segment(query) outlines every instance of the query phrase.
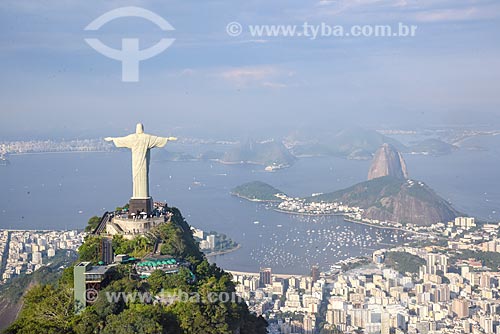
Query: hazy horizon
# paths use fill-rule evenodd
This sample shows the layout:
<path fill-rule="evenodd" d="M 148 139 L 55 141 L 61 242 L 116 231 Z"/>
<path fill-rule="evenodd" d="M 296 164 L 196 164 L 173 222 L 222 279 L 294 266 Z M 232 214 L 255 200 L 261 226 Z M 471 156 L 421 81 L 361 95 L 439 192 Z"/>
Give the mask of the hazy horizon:
<path fill-rule="evenodd" d="M 0 66 L 3 76 L 0 86 L 0 139 L 16 138 L 93 137 L 125 133 L 141 120 L 150 132 L 177 132 L 212 136 L 230 134 L 257 135 L 306 129 L 312 130 L 357 125 L 373 128 L 396 127 L 479 126 L 500 127 L 500 96 L 496 93 L 500 82 L 500 47 L 497 42 L 497 32 L 500 27 L 500 4 L 490 0 L 430 1 L 395 0 L 387 1 L 322 1 L 305 2 L 293 1 L 232 3 L 228 1 L 201 3 L 189 1 L 172 1 L 167 4 L 155 1 L 67 2 L 55 5 L 33 1 L 3 1 L 0 5 L 1 27 L 4 32 L 0 38 Z M 332 25 L 375 24 L 396 25 L 400 22 L 418 26 L 416 37 L 408 38 L 308 38 L 274 37 L 255 39 L 246 31 L 236 38 L 226 34 L 226 25 L 233 21 L 241 22 L 242 26 L 258 24 L 294 25 L 327 23 Z M 165 52 L 140 63 L 140 82 L 131 83 L 121 82 L 121 62 L 104 57 L 85 43 L 84 38 L 95 37 L 117 49 L 123 37 L 140 37 L 141 48 L 149 47 L 166 35 L 176 40 Z M 122 6 L 137 6 L 153 11 L 171 23 L 175 30 L 164 33 L 155 25 L 140 18 L 121 18 L 108 23 L 98 31 L 84 31 L 85 26 L 103 13 Z"/>

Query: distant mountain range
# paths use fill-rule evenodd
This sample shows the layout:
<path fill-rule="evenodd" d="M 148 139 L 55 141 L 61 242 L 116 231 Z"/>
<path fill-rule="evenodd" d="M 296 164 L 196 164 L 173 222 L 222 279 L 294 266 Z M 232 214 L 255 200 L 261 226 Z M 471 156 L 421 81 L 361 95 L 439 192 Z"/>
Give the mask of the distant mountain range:
<path fill-rule="evenodd" d="M 152 161 L 159 161 L 157 162 L 166 161 L 189 161 L 198 160 L 197 158 L 187 153 L 181 152 L 176 152 L 168 151 L 164 149 L 159 149 L 161 150 L 155 150 L 153 154 L 152 155 Z"/>
<path fill-rule="evenodd" d="M 332 134 L 321 135 L 319 139 L 306 141 L 298 140 L 291 149 L 296 156 L 316 156 L 320 155 L 335 156 L 351 159 L 371 159 L 373 155 L 382 144 L 388 143 L 400 150 L 405 150 L 406 148 L 403 144 L 396 140 L 381 134 L 378 131 L 361 128 L 347 128 Z M 287 138 L 293 141 L 293 138 Z"/>
<path fill-rule="evenodd" d="M 234 164 L 247 164 L 270 165 L 282 166 L 284 167 L 292 165 L 296 159 L 281 142 L 273 140 L 263 141 L 265 142 L 258 142 L 249 140 L 244 143 L 230 150 L 224 154 L 220 161 L 223 163 Z"/>
<path fill-rule="evenodd" d="M 428 139 L 406 146 L 397 140 L 386 136 L 374 130 L 355 127 L 357 128 L 348 128 L 335 132 L 314 135 L 313 137 L 302 136 L 296 133 L 285 137 L 283 141 L 274 139 L 262 141 L 248 140 L 236 145 L 229 146 L 226 151 L 209 150 L 205 152 L 198 152 L 195 156 L 188 153 L 163 150 L 156 150 L 152 156 L 152 161 L 177 161 L 210 160 L 230 164 L 253 164 L 269 166 L 276 168 L 292 166 L 297 158 L 319 156 L 333 156 L 342 158 L 368 160 L 373 158 L 377 151 L 384 143 L 389 145 L 399 152 L 416 154 L 443 155 L 450 153 L 459 148 L 438 139 Z"/>
<path fill-rule="evenodd" d="M 458 147 L 435 138 L 429 138 L 412 144 L 406 145 L 395 139 L 382 134 L 374 130 L 357 127 L 355 128 L 348 128 L 335 132 L 317 135 L 314 139 L 304 137 L 299 134 L 295 133 L 285 138 L 292 153 L 298 157 L 317 156 L 335 156 L 350 159 L 360 159 L 367 160 L 371 159 L 382 144 L 386 143 L 392 146 L 401 153 L 426 154 L 436 156 L 449 154 L 458 149 Z"/>

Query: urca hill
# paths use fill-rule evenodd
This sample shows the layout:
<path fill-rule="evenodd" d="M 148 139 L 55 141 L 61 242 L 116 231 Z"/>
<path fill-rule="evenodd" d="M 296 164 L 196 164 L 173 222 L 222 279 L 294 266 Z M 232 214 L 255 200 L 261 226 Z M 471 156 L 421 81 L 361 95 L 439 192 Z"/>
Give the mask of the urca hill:
<path fill-rule="evenodd" d="M 317 196 L 310 199 L 316 201 L 342 202 L 352 206 L 358 206 L 364 209 L 365 218 L 420 225 L 428 225 L 438 222 L 450 221 L 461 214 L 423 182 L 409 179 L 405 161 L 400 153 L 392 145 L 384 144 L 375 154 L 368 176 L 368 181 L 363 182 L 342 190 Z"/>

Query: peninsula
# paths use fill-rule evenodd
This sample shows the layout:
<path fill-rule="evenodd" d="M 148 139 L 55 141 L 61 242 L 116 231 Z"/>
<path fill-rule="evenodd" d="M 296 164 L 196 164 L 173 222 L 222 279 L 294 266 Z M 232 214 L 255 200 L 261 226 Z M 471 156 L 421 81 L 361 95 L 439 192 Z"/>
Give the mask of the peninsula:
<path fill-rule="evenodd" d="M 252 181 L 254 182 L 249 182 L 236 187 L 231 190 L 231 195 L 239 197 L 250 201 L 261 202 L 281 202 L 284 194 L 283 192 L 266 183 L 259 181 Z"/>

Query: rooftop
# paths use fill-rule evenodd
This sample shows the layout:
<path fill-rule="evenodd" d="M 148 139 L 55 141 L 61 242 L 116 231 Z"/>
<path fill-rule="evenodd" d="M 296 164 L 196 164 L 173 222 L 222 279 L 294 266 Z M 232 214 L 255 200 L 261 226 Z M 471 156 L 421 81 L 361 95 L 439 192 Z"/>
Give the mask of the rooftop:
<path fill-rule="evenodd" d="M 93 275 L 91 274 L 99 275 L 103 275 L 107 273 L 112 267 L 113 266 L 92 266 L 92 267 L 84 273 L 87 275 Z"/>

